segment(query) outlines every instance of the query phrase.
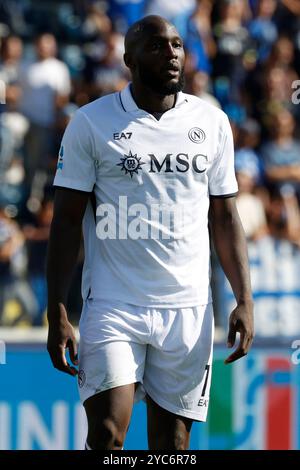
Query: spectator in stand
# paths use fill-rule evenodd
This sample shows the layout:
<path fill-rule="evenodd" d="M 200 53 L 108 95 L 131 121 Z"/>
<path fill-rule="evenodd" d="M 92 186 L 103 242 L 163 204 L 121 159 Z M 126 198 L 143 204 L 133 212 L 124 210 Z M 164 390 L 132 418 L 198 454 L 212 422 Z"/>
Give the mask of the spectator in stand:
<path fill-rule="evenodd" d="M 96 40 L 100 37 L 101 38 L 105 37 L 111 33 L 112 27 L 112 22 L 110 18 L 106 13 L 105 4 L 96 2 L 97 3 L 88 4 L 85 17 L 82 21 L 82 33 L 85 40 Z"/>
<path fill-rule="evenodd" d="M 22 93 L 19 80 L 21 63 L 23 52 L 23 44 L 21 38 L 12 35 L 4 39 L 1 45 L 0 79 L 3 80 L 6 85 L 6 106 L 14 108 L 19 101 Z"/>
<path fill-rule="evenodd" d="M 263 134 L 264 140 L 268 135 L 268 130 L 270 117 L 273 116 L 283 108 L 287 109 L 294 115 L 297 111 L 297 106 L 294 105 L 292 101 L 292 94 L 294 91 L 291 80 L 282 68 L 278 67 L 273 67 L 269 69 L 265 67 L 260 77 L 257 73 L 258 81 L 251 91 L 254 115 L 261 123 L 263 127 Z"/>
<path fill-rule="evenodd" d="M 257 69 L 248 77 L 247 86 L 251 94 L 253 106 L 257 118 L 265 125 L 266 114 L 276 113 L 279 107 L 284 107 L 289 109 L 293 114 L 297 114 L 297 108 L 292 101 L 292 94 L 293 92 L 292 83 L 299 78 L 294 66 L 294 47 L 293 42 L 287 37 L 281 36 L 273 45 L 271 53 L 265 64 Z"/>
<path fill-rule="evenodd" d="M 188 51 L 193 57 L 193 65 L 195 70 L 200 70 L 209 73 L 211 72 L 211 65 L 210 60 L 216 55 L 216 45 L 213 37 L 211 23 L 211 16 L 213 4 L 212 0 L 196 0 L 196 7 L 192 14 L 188 19 L 186 23 L 185 46 Z"/>
<path fill-rule="evenodd" d="M 132 24 L 144 16 L 144 12 L 147 0 L 110 0 L 108 3 L 109 7 L 108 14 L 112 21 L 116 30 L 124 35 Z"/>
<path fill-rule="evenodd" d="M 7 302 L 13 300 L 17 301 L 21 309 L 21 316 L 32 322 L 37 315 L 37 305 L 33 294 L 24 276 L 24 259 L 23 255 L 24 243 L 24 238 L 21 230 L 18 224 L 9 217 L 4 209 L 0 206 L 0 324 L 11 322 L 4 318 L 5 309 Z"/>
<path fill-rule="evenodd" d="M 0 3 L 0 24 L 7 26 L 7 29 L 19 35 L 24 35 L 28 34 L 28 25 L 25 18 L 29 6 L 28 1 L 20 0 L 2 0 Z"/>
<path fill-rule="evenodd" d="M 157 15 L 161 16 L 169 21 L 174 24 L 179 34 L 182 38 L 185 44 L 186 40 L 187 28 L 187 23 L 188 19 L 193 12 L 195 8 L 196 4 L 196 0 L 178 0 L 174 1 L 162 0 L 146 0 L 145 7 L 145 15 Z"/>
<path fill-rule="evenodd" d="M 273 93 L 274 95 L 282 93 L 283 97 L 282 98 L 281 103 L 290 108 L 290 112 L 294 112 L 293 105 L 291 98 L 292 90 L 292 83 L 299 78 L 299 76 L 294 67 L 295 51 L 294 45 L 291 39 L 282 35 L 274 45 L 271 54 L 267 63 L 267 69 L 280 71 L 284 78 L 282 80 L 282 85 L 278 84 L 277 91 L 275 85 L 273 88 Z M 266 90 L 267 99 L 268 97 L 268 90 Z"/>
<path fill-rule="evenodd" d="M 244 163 L 248 158 L 253 164 L 257 170 L 255 176 L 256 182 L 260 187 L 264 182 L 264 169 L 262 160 L 257 150 L 260 143 L 261 137 L 261 131 L 259 123 L 255 120 L 251 118 L 246 118 L 243 122 L 239 124 L 237 128 L 237 132 L 235 144 L 236 151 L 235 152 L 235 159 L 241 159 Z"/>
<path fill-rule="evenodd" d="M 26 137 L 25 146 L 25 158 L 26 180 L 29 189 L 33 189 L 37 181 L 38 172 L 43 175 L 47 174 L 51 160 L 55 156 L 52 148 L 54 127 L 58 110 L 64 106 L 69 100 L 69 95 L 71 90 L 71 86 L 69 72 L 65 64 L 56 58 L 57 46 L 55 38 L 52 34 L 44 33 L 39 36 L 36 41 L 36 52 L 37 56 L 36 60 L 25 67 L 22 72 L 20 80 L 23 92 L 20 107 L 21 112 L 30 120 L 30 128 Z M 43 178 L 45 182 L 47 178 Z"/>
<path fill-rule="evenodd" d="M 86 75 L 89 79 L 89 92 L 91 99 L 95 99 L 105 94 L 113 93 L 122 89 L 128 83 L 128 74 L 121 62 L 119 57 L 123 55 L 123 38 L 119 33 L 112 32 L 106 39 L 104 43 L 105 44 L 103 54 L 99 61 L 95 61 L 89 64 L 89 68 L 86 71 Z"/>
<path fill-rule="evenodd" d="M 23 52 L 23 44 L 20 38 L 12 35 L 7 37 L 2 43 L 0 69 L 0 78 L 5 84 L 5 106 L 1 118 L 1 122 L 4 127 L 8 129 L 12 136 L 14 143 L 14 148 L 12 153 L 17 152 L 22 147 L 25 135 L 28 130 L 29 124 L 27 119 L 22 114 L 18 112 L 19 103 L 22 96 L 22 90 L 20 82 L 20 77 L 23 64 L 22 60 Z"/>
<path fill-rule="evenodd" d="M 25 197 L 22 185 L 24 179 L 23 152 L 24 137 L 29 127 L 29 121 L 17 110 L 22 93 L 19 78 L 22 66 L 23 44 L 21 39 L 17 36 L 11 35 L 4 39 L 1 45 L 0 80 L 4 82 L 5 86 L 5 105 L 3 105 L 0 116 L 0 203 L 4 206 L 9 204 L 19 208 L 22 204 Z"/>
<path fill-rule="evenodd" d="M 290 36 L 294 38 L 298 32 L 299 34 L 300 9 L 300 4 L 299 0 L 281 0 L 278 3 L 278 7 L 276 11 L 275 20 L 279 30 L 284 34 L 292 35 Z"/>
<path fill-rule="evenodd" d="M 258 0 L 256 8 L 256 12 L 255 17 L 250 23 L 248 27 L 251 36 L 255 41 L 257 49 L 257 59 L 258 63 L 262 63 L 269 57 L 271 50 L 272 46 L 278 37 L 278 33 L 276 25 L 273 20 L 273 16 L 276 9 L 277 4 L 277 0 Z"/>
<path fill-rule="evenodd" d="M 287 109 L 282 109 L 274 115 L 270 117 L 270 132 L 271 136 L 270 140 L 263 145 L 261 149 L 261 154 L 264 161 L 266 175 L 268 180 L 280 189 L 286 182 L 290 183 L 299 199 L 300 196 L 300 142 L 293 137 L 295 126 L 295 121 L 293 116 Z"/>
<path fill-rule="evenodd" d="M 210 93 L 210 83 L 209 76 L 206 72 L 198 70 L 190 70 L 192 71 L 186 74 L 186 92 L 194 95 L 199 97 L 205 101 L 221 109 L 221 106 L 217 99 Z"/>
<path fill-rule="evenodd" d="M 45 277 L 46 255 L 52 217 L 53 215 L 53 200 L 50 198 L 45 198 L 38 213 L 37 212 L 35 223 L 31 225 L 27 225 L 22 229 L 27 243 L 29 282 L 37 300 L 38 308 L 38 314 L 34 320 L 34 326 L 41 326 L 43 323 L 43 315 L 45 314 L 47 302 L 47 290 Z"/>
<path fill-rule="evenodd" d="M 267 208 L 268 229 L 271 236 L 280 240 L 287 240 L 299 247 L 300 247 L 300 214 L 299 205 L 293 186 L 287 183 L 278 188 L 277 186 L 271 186 L 269 204 Z"/>
<path fill-rule="evenodd" d="M 166 0 L 152 0 L 147 2 L 146 9 L 146 15 L 158 15 L 163 17 L 171 22 L 176 22 L 176 18 L 181 15 L 187 15 L 191 14 L 195 7 L 196 0 L 178 0 L 174 1 Z"/>
<path fill-rule="evenodd" d="M 290 81 L 293 81 L 297 76 L 294 67 L 295 49 L 294 45 L 292 41 L 289 37 L 281 35 L 278 40 L 274 44 L 267 64 L 268 68 L 278 67 L 284 70 Z"/>
<path fill-rule="evenodd" d="M 267 70 L 265 77 L 265 83 L 266 87 L 264 92 L 265 100 L 267 107 L 271 110 L 270 103 L 272 106 L 277 105 L 289 106 L 288 105 L 291 99 L 291 80 L 287 76 L 284 69 L 280 67 L 275 66 Z"/>
<path fill-rule="evenodd" d="M 254 68 L 256 58 L 254 46 L 253 42 L 247 30 L 243 25 L 243 20 L 246 14 L 246 5 L 244 0 L 222 0 L 220 3 L 220 20 L 214 27 L 214 32 L 217 50 L 213 65 L 213 74 L 215 78 L 215 84 L 216 96 L 224 107 L 229 101 L 240 102 L 240 91 L 243 85 L 248 71 Z"/>
<path fill-rule="evenodd" d="M 238 210 L 246 236 L 250 240 L 256 240 L 267 234 L 267 229 L 265 211 L 262 200 L 255 193 L 255 189 L 257 185 L 261 183 L 261 168 L 259 159 L 256 153 L 253 149 L 257 144 L 259 137 L 259 128 L 256 122 L 252 120 L 248 120 L 243 124 L 239 130 L 239 137 L 240 147 L 235 154 L 235 170 L 239 188 L 239 192 L 237 198 L 237 206 Z"/>

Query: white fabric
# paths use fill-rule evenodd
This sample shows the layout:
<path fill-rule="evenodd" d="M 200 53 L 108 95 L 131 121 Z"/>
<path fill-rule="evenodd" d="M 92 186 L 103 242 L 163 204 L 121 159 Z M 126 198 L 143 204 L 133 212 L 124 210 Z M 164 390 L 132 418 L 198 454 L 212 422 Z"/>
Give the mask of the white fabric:
<path fill-rule="evenodd" d="M 136 392 L 135 401 L 143 399 L 146 393 L 161 407 L 173 413 L 196 420 L 205 421 L 208 409 L 211 376 L 212 353 L 214 326 L 212 304 L 178 309 L 159 309 L 140 307 L 116 302 L 87 301 L 84 305 L 80 322 L 79 371 L 78 379 L 81 402 L 100 392 L 120 386 L 140 382 Z"/>
<path fill-rule="evenodd" d="M 256 196 L 252 194 L 248 193 L 241 193 L 237 198 L 236 202 L 237 208 L 245 233 L 248 238 L 254 237 L 259 231 L 265 227 L 267 223 L 266 218 L 264 207 L 262 201 Z"/>
<path fill-rule="evenodd" d="M 76 112 L 64 135 L 54 185 L 90 192 L 94 190 L 97 209 L 97 235 L 93 213 L 90 205 L 84 217 L 85 263 L 83 278 L 83 299 L 89 294 L 92 299 L 111 299 L 142 306 L 171 307 L 191 306 L 205 304 L 211 301 L 210 282 L 210 256 L 208 226 L 209 195 L 220 196 L 236 193 L 237 187 L 234 171 L 233 139 L 228 118 L 222 111 L 196 97 L 182 93 L 178 94 L 176 106 L 165 113 L 158 122 L 151 114 L 138 108 L 127 86 L 122 92 L 103 97 L 83 107 Z M 131 161 L 139 162 L 139 168 L 131 171 L 124 167 L 124 160 L 131 155 Z M 109 228 L 108 233 L 103 233 L 104 228 Z"/>
<path fill-rule="evenodd" d="M 20 78 L 20 84 L 22 88 L 22 96 L 20 104 L 20 111 L 35 124 L 47 127 L 52 125 L 55 120 L 55 99 L 57 95 L 69 95 L 71 88 L 70 75 L 67 66 L 62 62 L 55 58 L 49 58 L 42 61 L 38 61 L 25 66 L 21 69 Z"/>

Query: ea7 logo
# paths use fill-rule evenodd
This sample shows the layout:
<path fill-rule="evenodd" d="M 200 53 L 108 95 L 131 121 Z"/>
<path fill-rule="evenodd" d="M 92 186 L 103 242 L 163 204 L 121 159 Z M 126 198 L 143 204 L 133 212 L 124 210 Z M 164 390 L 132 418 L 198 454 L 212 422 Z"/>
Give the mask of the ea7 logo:
<path fill-rule="evenodd" d="M 122 133 L 117 132 L 113 134 L 113 139 L 115 140 L 119 140 L 124 139 L 129 140 L 131 138 L 132 134 L 132 132 L 120 132 Z"/>

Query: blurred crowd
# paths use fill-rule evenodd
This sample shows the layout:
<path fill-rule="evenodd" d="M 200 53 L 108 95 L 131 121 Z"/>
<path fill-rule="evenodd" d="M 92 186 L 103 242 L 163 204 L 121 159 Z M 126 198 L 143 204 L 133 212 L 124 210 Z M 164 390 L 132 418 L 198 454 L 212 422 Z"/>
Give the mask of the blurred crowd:
<path fill-rule="evenodd" d="M 187 57 L 185 91 L 196 95 L 223 109 L 230 118 L 236 147 L 235 164 L 239 187 L 238 208 L 248 240 L 255 241 L 267 236 L 288 241 L 298 249 L 300 242 L 300 78 L 300 0 L 108 0 L 104 1 L 82 0 L 66 1 L 0 0 L 0 42 L 1 50 L 0 73 L 0 325 L 44 325 L 46 304 L 45 257 L 53 206 L 52 184 L 61 137 L 75 110 L 99 96 L 122 89 L 130 78 L 122 59 L 124 34 L 131 24 L 146 14 L 159 14 L 174 23 L 184 39 Z M 75 274 L 69 308 L 72 321 L 77 321 L 80 313 L 80 263 Z"/>

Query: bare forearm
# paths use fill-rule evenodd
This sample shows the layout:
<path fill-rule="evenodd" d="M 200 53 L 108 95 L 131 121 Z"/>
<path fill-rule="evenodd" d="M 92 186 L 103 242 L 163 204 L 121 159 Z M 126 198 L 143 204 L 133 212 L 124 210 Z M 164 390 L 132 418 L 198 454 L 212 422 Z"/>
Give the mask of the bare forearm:
<path fill-rule="evenodd" d="M 295 15 L 300 15 L 300 6 L 298 0 L 283 0 L 282 3 Z"/>
<path fill-rule="evenodd" d="M 236 208 L 224 214 L 221 219 L 212 218 L 211 226 L 211 230 L 216 251 L 222 267 L 230 283 L 238 303 L 248 302 L 252 302 L 251 285 L 250 281 L 249 266 L 247 252 L 247 246 L 244 232 Z"/>
<path fill-rule="evenodd" d="M 299 165 L 293 165 L 285 166 L 281 166 L 268 168 L 266 172 L 268 178 L 274 181 L 285 181 L 287 180 L 292 181 L 296 181 L 296 182 L 300 180 L 300 169 Z"/>
<path fill-rule="evenodd" d="M 73 272 L 77 261 L 81 237 L 81 225 L 73 226 L 69 223 L 58 219 L 53 221 L 51 228 L 48 250 L 47 261 L 48 306 L 48 317 L 49 321 L 53 321 L 58 320 L 63 310 L 61 306 L 66 306 L 67 299 Z"/>

